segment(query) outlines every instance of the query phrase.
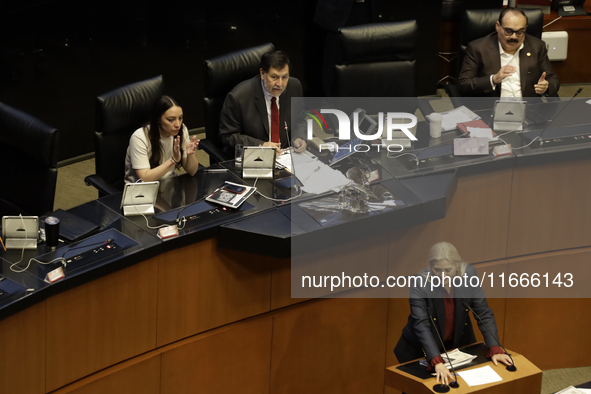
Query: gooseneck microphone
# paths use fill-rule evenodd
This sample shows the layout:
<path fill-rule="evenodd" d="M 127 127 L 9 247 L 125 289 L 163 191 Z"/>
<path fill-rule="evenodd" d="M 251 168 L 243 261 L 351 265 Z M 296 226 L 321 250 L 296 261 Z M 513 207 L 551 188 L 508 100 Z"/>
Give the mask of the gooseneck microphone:
<path fill-rule="evenodd" d="M 457 376 L 453 365 L 451 359 L 448 354 L 443 341 L 441 337 L 440 333 L 434 321 L 431 311 L 432 310 L 428 307 L 423 308 L 428 315 L 430 321 L 436 332 L 437 336 L 444 351 L 446 355 L 448 361 L 451 367 L 453 375 L 455 380 L 449 384 L 449 386 L 442 383 L 436 384 L 433 386 L 433 390 L 438 393 L 445 393 L 450 391 L 449 387 L 456 388 L 461 387 L 457 381 Z"/>
<path fill-rule="evenodd" d="M 511 358 L 512 364 L 512 365 L 506 367 L 507 370 L 511 372 L 515 372 L 517 369 L 515 365 L 515 363 L 512 357 L 507 351 L 501 344 L 495 335 L 494 336 L 488 327 L 480 317 L 473 309 L 468 303 L 464 302 L 461 304 L 466 308 L 470 310 L 478 321 L 483 325 L 490 335 L 491 335 L 498 345 L 498 346 L 502 348 L 506 355 L 507 355 Z"/>
<path fill-rule="evenodd" d="M 571 104 L 574 99 L 583 89 L 582 87 L 577 90 L 577 91 L 571 98 L 567 104 L 562 108 L 554 118 L 555 119 Z M 538 137 L 540 141 L 540 146 L 543 145 L 543 141 L 542 137 L 544 133 L 545 133 L 552 122 L 552 120 L 550 120 L 546 126 L 542 131 Z"/>

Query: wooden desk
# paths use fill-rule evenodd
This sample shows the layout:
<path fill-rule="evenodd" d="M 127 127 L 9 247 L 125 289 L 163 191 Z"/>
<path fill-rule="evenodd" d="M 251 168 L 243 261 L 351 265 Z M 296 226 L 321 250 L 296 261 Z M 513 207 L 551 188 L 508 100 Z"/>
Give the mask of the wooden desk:
<path fill-rule="evenodd" d="M 539 394 L 541 390 L 542 378 L 542 371 L 523 356 L 509 351 L 514 359 L 517 366 L 517 371 L 509 373 L 503 365 L 494 366 L 492 362 L 488 362 L 465 370 L 480 368 L 489 365 L 504 379 L 500 382 L 471 387 L 459 376 L 458 380 L 460 387 L 456 389 L 452 389 L 451 393 L 459 394 L 468 393 L 491 394 L 517 393 L 524 394 Z M 409 393 L 423 394 L 424 393 L 434 393 L 432 388 L 436 383 L 436 377 L 425 380 L 416 377 L 401 371 L 394 366 L 386 368 L 385 382 L 387 387 L 397 389 Z"/>

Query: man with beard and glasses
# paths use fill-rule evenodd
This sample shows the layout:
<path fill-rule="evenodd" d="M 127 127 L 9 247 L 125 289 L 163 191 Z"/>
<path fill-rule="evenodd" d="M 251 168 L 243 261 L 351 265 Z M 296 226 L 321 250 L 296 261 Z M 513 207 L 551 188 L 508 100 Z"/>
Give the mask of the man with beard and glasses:
<path fill-rule="evenodd" d="M 307 146 L 304 138 L 305 128 L 301 127 L 291 130 L 291 97 L 303 97 L 302 86 L 299 80 L 290 76 L 290 63 L 286 54 L 281 51 L 269 51 L 262 56 L 259 73 L 254 77 L 239 84 L 226 96 L 220 117 L 220 136 L 228 151 L 233 150 L 235 145 L 274 147 L 280 152 L 280 148 L 287 148 L 291 144 L 297 152 L 303 152 Z"/>
<path fill-rule="evenodd" d="M 525 33 L 528 23 L 527 17 L 522 10 L 514 8 L 507 8 L 502 11 L 496 24 L 496 31 L 482 38 L 473 41 L 469 43 L 459 77 L 459 88 L 463 96 L 500 97 L 527 97 L 556 96 L 560 85 L 559 81 L 548 58 L 546 46 L 542 40 Z"/>

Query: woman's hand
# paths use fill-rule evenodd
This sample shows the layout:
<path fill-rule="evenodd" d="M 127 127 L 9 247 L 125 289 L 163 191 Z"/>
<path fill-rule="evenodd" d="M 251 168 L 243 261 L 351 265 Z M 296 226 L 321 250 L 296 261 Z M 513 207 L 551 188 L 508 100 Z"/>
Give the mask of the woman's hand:
<path fill-rule="evenodd" d="M 513 365 L 513 363 L 510 357 L 506 354 L 496 354 L 491 357 L 492 362 L 495 366 L 499 364 L 497 363 L 500 362 L 508 366 Z"/>
<path fill-rule="evenodd" d="M 178 163 L 180 163 L 182 158 L 182 156 L 180 146 L 180 136 L 177 135 L 177 137 L 175 137 L 173 147 L 173 160 Z"/>
<path fill-rule="evenodd" d="M 441 378 L 441 383 L 447 385 L 451 382 L 455 380 L 452 373 L 445 367 L 443 363 L 439 363 L 435 365 L 435 371 L 437 378 L 437 383 L 439 383 Z"/>
<path fill-rule="evenodd" d="M 194 154 L 199 144 L 200 140 L 199 139 L 198 141 L 196 136 L 192 136 L 194 137 L 187 143 L 186 148 L 186 152 L 187 156 Z"/>

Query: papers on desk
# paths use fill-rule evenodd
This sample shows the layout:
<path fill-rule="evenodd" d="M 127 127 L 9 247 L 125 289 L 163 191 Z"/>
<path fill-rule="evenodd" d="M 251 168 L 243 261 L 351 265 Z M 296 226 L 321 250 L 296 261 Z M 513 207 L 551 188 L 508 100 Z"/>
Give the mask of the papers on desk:
<path fill-rule="evenodd" d="M 340 172 L 330 167 L 317 159 L 314 155 L 307 151 L 301 153 L 291 153 L 286 152 L 276 158 L 276 162 L 285 167 L 288 171 L 293 172 L 299 181 L 303 184 L 302 188 L 306 193 L 320 194 L 331 191 L 337 192 L 344 186 L 352 182 Z"/>
<path fill-rule="evenodd" d="M 449 361 L 450 359 L 454 367 L 457 367 L 465 365 L 469 363 L 478 356 L 463 352 L 458 349 L 455 349 L 446 353 L 449 355 L 449 360 L 443 352 L 441 356 L 445 362 L 444 366 L 449 369 L 451 368 Z M 426 359 L 422 359 L 418 362 L 422 365 L 426 367 L 428 366 Z"/>
<path fill-rule="evenodd" d="M 351 181 L 340 172 L 317 160 L 302 164 L 295 164 L 296 176 L 303 184 L 302 188 L 306 193 L 321 194 L 330 191 L 338 192 L 341 188 L 351 182 Z"/>
<path fill-rule="evenodd" d="M 587 100 L 586 102 L 587 104 L 591 104 L 591 100 Z"/>
<path fill-rule="evenodd" d="M 492 383 L 502 381 L 502 379 L 488 364 L 487 366 L 470 370 L 457 372 L 470 387 Z"/>
<path fill-rule="evenodd" d="M 574 387 L 574 386 L 570 386 L 562 390 L 555 394 L 582 394 L 586 392 L 591 392 L 591 390 L 587 389 L 580 389 Z"/>
<path fill-rule="evenodd" d="M 479 119 L 481 117 L 466 107 L 462 106 L 452 110 L 441 113 L 442 117 L 442 131 L 450 131 L 456 129 L 458 123 L 468 122 Z"/>

